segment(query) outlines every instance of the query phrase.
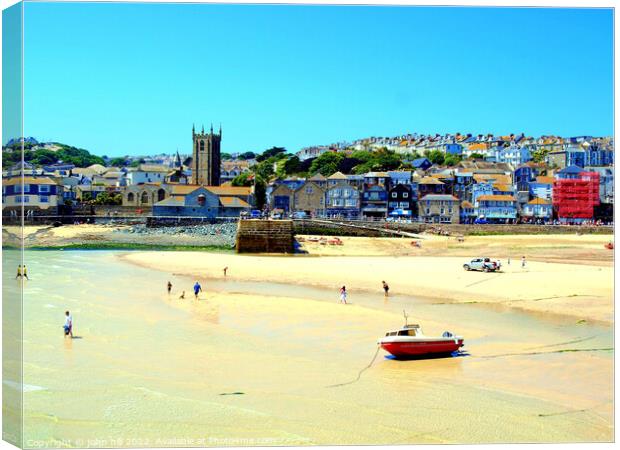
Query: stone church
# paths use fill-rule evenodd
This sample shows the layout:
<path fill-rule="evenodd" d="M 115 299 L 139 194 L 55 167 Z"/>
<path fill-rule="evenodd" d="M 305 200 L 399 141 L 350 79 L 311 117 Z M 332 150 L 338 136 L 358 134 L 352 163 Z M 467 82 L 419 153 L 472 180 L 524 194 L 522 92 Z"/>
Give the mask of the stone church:
<path fill-rule="evenodd" d="M 205 133 L 203 127 L 201 133 L 196 133 L 193 125 L 192 129 L 193 149 L 192 166 L 192 184 L 206 186 L 220 186 L 220 146 L 222 134 L 221 124 L 218 134 L 214 134 L 212 125 L 209 133 Z"/>

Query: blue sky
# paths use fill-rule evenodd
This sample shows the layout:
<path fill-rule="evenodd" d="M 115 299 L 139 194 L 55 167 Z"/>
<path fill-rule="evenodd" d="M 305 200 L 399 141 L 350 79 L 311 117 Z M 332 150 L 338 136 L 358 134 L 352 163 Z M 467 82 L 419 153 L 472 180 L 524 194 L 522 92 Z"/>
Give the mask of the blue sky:
<path fill-rule="evenodd" d="M 32 3 L 25 5 L 25 134 L 86 148 L 100 155 L 149 154 L 191 150 L 191 125 L 223 127 L 222 151 L 260 151 L 275 145 L 295 151 L 304 146 L 372 136 L 390 136 L 409 132 L 430 133 L 458 132 L 581 135 L 609 135 L 613 133 L 613 15 L 611 9 L 570 9 L 290 6 L 246 5 Z"/>

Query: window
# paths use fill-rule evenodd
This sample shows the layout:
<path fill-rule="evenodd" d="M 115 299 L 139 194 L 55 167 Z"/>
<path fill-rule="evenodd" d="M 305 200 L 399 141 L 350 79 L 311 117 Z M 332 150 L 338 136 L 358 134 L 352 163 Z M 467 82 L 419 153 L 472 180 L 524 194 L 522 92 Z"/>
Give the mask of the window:
<path fill-rule="evenodd" d="M 408 192 L 404 192 L 403 194 L 403 198 L 407 198 L 409 197 L 409 193 Z M 393 194 L 395 194 L 394 192 Z"/>
<path fill-rule="evenodd" d="M 48 185 L 40 185 L 39 188 L 39 192 L 42 193 L 49 193 L 50 191 L 50 186 Z"/>
<path fill-rule="evenodd" d="M 127 201 L 129 202 L 133 202 L 135 197 L 133 193 L 129 193 L 127 196 Z"/>
<path fill-rule="evenodd" d="M 409 206 L 408 202 L 400 202 L 399 205 L 400 208 L 403 209 L 407 209 Z"/>
<path fill-rule="evenodd" d="M 307 186 L 305 190 L 306 194 L 312 194 L 313 192 L 313 188 L 311 186 Z"/>
<path fill-rule="evenodd" d="M 42 203 L 49 203 L 49 196 L 45 196 L 41 195 L 39 197 L 39 201 Z"/>

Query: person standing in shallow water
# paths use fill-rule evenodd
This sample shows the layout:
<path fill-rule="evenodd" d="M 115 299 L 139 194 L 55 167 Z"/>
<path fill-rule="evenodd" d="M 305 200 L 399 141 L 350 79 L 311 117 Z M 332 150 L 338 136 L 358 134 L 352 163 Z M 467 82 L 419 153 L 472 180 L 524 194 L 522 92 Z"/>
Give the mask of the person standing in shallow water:
<path fill-rule="evenodd" d="M 347 304 L 347 293 L 346 288 L 347 287 L 343 286 L 342 287 L 340 290 L 340 302 L 346 304 Z"/>
<path fill-rule="evenodd" d="M 197 280 L 194 286 L 194 290 L 195 298 L 198 299 L 198 295 L 202 290 L 201 286 Z"/>
<path fill-rule="evenodd" d="M 167 293 L 169 294 L 171 293 L 172 283 L 169 281 L 168 280 L 167 287 Z"/>
<path fill-rule="evenodd" d="M 526 260 L 525 256 L 522 256 L 521 262 L 521 266 L 523 270 L 526 266 Z"/>
<path fill-rule="evenodd" d="M 29 279 L 27 273 L 27 269 L 25 265 L 24 264 L 22 269 L 23 277 L 24 278 L 28 280 Z"/>
<path fill-rule="evenodd" d="M 389 292 L 389 288 L 388 284 L 384 281 L 382 281 L 382 285 L 384 292 L 384 296 L 387 297 Z"/>
<path fill-rule="evenodd" d="M 15 278 L 15 279 L 23 277 L 22 276 L 22 272 L 21 265 L 18 265 L 17 270 L 17 274 Z"/>
<path fill-rule="evenodd" d="M 227 275 L 227 272 L 228 268 L 227 266 L 223 268 L 224 277 L 228 276 Z"/>
<path fill-rule="evenodd" d="M 64 329 L 64 337 L 69 336 L 73 339 L 72 328 L 72 317 L 69 311 L 65 311 L 65 323 L 63 327 Z"/>

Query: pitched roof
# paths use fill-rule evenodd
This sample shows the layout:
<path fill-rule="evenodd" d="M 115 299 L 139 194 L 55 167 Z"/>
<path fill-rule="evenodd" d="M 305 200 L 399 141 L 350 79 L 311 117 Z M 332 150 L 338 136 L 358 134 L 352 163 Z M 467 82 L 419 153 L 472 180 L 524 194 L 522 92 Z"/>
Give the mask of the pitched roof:
<path fill-rule="evenodd" d="M 23 179 L 23 184 L 44 185 L 58 185 L 55 181 L 48 177 L 36 177 L 24 176 Z M 22 184 L 22 177 L 18 176 L 7 179 L 2 182 L 5 185 L 18 185 Z"/>
<path fill-rule="evenodd" d="M 107 170 L 105 166 L 98 164 L 94 164 L 86 168 L 87 169 L 91 170 L 95 173 L 101 173 Z"/>
<path fill-rule="evenodd" d="M 571 165 L 559 171 L 558 173 L 563 174 L 578 174 L 585 171 L 584 170 L 584 169 L 575 165 Z"/>
<path fill-rule="evenodd" d="M 180 196 L 189 194 L 202 186 L 194 185 L 176 184 L 172 184 L 171 186 L 172 188 L 171 195 Z"/>
<path fill-rule="evenodd" d="M 499 191 L 506 192 L 512 192 L 512 188 L 511 185 L 496 183 L 497 184 L 493 184 L 493 188 Z"/>
<path fill-rule="evenodd" d="M 155 203 L 154 206 L 184 206 L 185 204 L 183 198 L 179 196 L 173 196 L 175 197 L 170 197 Z"/>
<path fill-rule="evenodd" d="M 458 198 L 448 194 L 428 194 L 421 199 L 422 200 L 449 200 L 458 201 Z"/>
<path fill-rule="evenodd" d="M 366 172 L 368 173 L 364 174 L 364 177 L 388 177 L 390 176 L 388 172 Z"/>
<path fill-rule="evenodd" d="M 242 195 L 247 196 L 251 195 L 251 187 L 241 186 L 205 186 L 206 189 L 219 196 L 233 196 Z"/>
<path fill-rule="evenodd" d="M 540 176 L 536 177 L 536 183 L 547 184 L 552 184 L 554 180 L 555 179 L 551 176 Z"/>
<path fill-rule="evenodd" d="M 478 201 L 483 201 L 487 200 L 492 201 L 516 201 L 514 197 L 511 195 L 484 195 L 477 197 Z"/>
<path fill-rule="evenodd" d="M 170 167 L 158 164 L 140 164 L 137 169 L 138 171 L 159 172 L 166 172 L 166 173 L 170 171 Z"/>
<path fill-rule="evenodd" d="M 527 204 L 534 205 L 550 205 L 551 203 L 550 201 L 543 199 L 539 197 L 537 197 L 535 198 L 527 203 Z"/>
<path fill-rule="evenodd" d="M 444 183 L 439 180 L 438 179 L 431 176 L 424 176 L 419 182 L 419 184 L 430 184 L 443 185 Z"/>
<path fill-rule="evenodd" d="M 309 177 L 309 181 L 324 181 L 328 178 L 324 177 L 321 173 L 317 173 L 310 178 Z"/>
<path fill-rule="evenodd" d="M 464 208 L 474 208 L 474 206 L 471 202 L 464 200 L 466 201 L 461 202 L 461 207 Z"/>
<path fill-rule="evenodd" d="M 347 176 L 342 173 L 339 171 L 331 175 L 326 179 L 330 180 L 347 180 Z"/>
<path fill-rule="evenodd" d="M 251 206 L 246 202 L 236 197 L 226 197 L 224 196 L 219 198 L 221 205 L 225 207 L 234 208 L 250 208 Z"/>

